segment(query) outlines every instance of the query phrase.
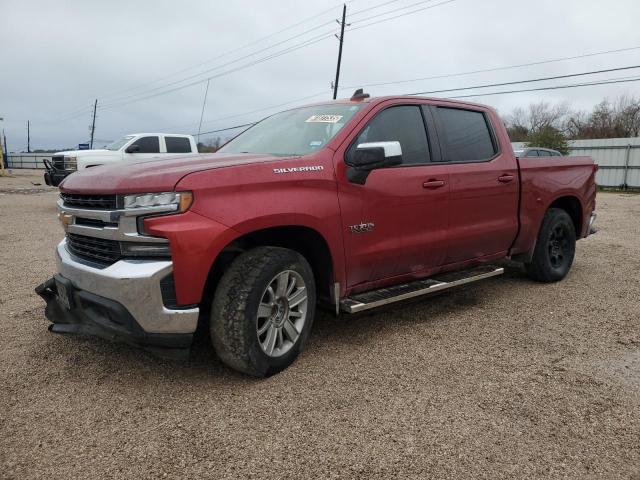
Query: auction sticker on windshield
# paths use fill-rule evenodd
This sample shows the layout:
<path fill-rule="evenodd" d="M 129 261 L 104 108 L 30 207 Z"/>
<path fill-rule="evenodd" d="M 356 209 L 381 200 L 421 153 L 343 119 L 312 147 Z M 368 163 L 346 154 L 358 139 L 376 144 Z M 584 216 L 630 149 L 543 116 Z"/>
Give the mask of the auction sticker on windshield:
<path fill-rule="evenodd" d="M 336 123 L 340 121 L 343 117 L 342 115 L 336 115 L 327 114 L 323 115 L 314 115 L 308 118 L 305 122 L 310 123 Z"/>

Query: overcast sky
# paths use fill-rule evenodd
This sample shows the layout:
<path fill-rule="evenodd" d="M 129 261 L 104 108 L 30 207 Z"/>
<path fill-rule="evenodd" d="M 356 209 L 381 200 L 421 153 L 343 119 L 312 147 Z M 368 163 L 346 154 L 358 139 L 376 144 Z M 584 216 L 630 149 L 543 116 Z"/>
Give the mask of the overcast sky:
<path fill-rule="evenodd" d="M 0 0 L 0 114 L 11 152 L 26 149 L 26 122 L 31 121 L 31 148 L 61 148 L 87 141 L 93 100 L 98 99 L 96 147 L 132 132 L 197 133 L 207 77 L 212 77 L 201 131 L 208 131 L 246 123 L 291 106 L 331 98 L 330 83 L 334 79 L 338 42 L 331 34 L 339 32 L 340 3 L 329 0 L 210 1 L 200 0 L 165 1 L 103 0 Z M 489 69 L 620 49 L 639 48 L 623 52 L 468 75 L 365 87 L 373 95 L 400 94 L 496 83 L 622 67 L 640 65 L 640 1 L 636 0 L 395 0 L 356 0 L 347 2 L 348 12 L 342 68 L 340 96 L 349 96 L 357 86 Z M 622 94 L 640 95 L 640 82 L 560 90 L 479 97 L 471 99 L 497 107 L 502 114 L 540 100 L 551 102 L 569 101 L 574 109 L 589 109 L 605 97 L 614 98 Z M 640 69 L 504 87 L 461 91 L 461 95 L 640 76 Z"/>

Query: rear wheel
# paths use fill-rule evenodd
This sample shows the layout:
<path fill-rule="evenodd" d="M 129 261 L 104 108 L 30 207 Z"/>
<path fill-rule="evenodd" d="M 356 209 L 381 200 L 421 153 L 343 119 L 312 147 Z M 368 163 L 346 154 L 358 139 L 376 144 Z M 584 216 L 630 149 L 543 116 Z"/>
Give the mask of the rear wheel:
<path fill-rule="evenodd" d="M 576 234 L 574 224 L 567 212 L 561 209 L 551 208 L 545 214 L 537 240 L 532 261 L 526 265 L 527 274 L 535 280 L 543 282 L 554 282 L 563 279 L 569 271 L 572 265 L 575 253 Z"/>
<path fill-rule="evenodd" d="M 312 270 L 305 258 L 296 252 L 288 249 L 272 247 L 259 247 L 239 255 L 223 275 L 214 296 L 211 315 L 211 338 L 216 352 L 223 362 L 235 369 L 254 376 L 267 376 L 282 370 L 292 363 L 305 346 L 315 314 L 315 285 Z"/>

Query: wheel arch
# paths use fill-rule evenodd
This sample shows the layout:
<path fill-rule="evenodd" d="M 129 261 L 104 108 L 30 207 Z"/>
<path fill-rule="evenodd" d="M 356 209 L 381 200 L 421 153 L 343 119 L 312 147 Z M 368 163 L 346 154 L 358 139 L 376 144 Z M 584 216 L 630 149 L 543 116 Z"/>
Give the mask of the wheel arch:
<path fill-rule="evenodd" d="M 573 221 L 576 233 L 576 238 L 580 238 L 583 227 L 584 216 L 582 204 L 577 196 L 573 195 L 564 195 L 557 198 L 550 203 L 545 212 L 552 208 L 557 208 L 566 211 Z"/>
<path fill-rule="evenodd" d="M 247 232 L 236 238 L 229 243 L 219 252 L 210 268 L 204 288 L 202 302 L 202 310 L 209 312 L 214 293 L 223 274 L 236 257 L 247 250 L 261 246 L 270 246 L 288 248 L 301 254 L 309 263 L 313 271 L 317 287 L 317 297 L 320 302 L 332 302 L 332 286 L 335 276 L 334 267 L 334 260 L 328 242 L 321 233 L 311 227 L 299 225 L 281 225 Z"/>

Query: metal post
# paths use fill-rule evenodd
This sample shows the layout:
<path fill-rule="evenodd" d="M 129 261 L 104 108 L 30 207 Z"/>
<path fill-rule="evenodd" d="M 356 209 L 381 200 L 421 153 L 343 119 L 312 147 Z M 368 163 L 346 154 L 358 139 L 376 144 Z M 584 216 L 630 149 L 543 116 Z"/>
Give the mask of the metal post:
<path fill-rule="evenodd" d="M 210 77 L 207 81 L 207 83 L 204 97 L 201 114 L 198 132 L 197 137 L 197 146 L 200 142 L 200 137 L 201 127 L 203 119 L 203 116 L 205 109 L 209 86 L 210 81 Z"/>
<path fill-rule="evenodd" d="M 98 100 L 96 99 L 94 104 L 93 117 L 91 130 L 90 149 L 93 149 L 94 136 L 95 128 L 96 113 L 97 107 L 97 102 Z"/>
<path fill-rule="evenodd" d="M 630 161 L 630 158 L 631 144 L 628 144 L 626 150 L 624 173 L 622 189 L 627 191 L 628 187 L 627 183 L 628 179 L 628 173 Z"/>
<path fill-rule="evenodd" d="M 346 4 L 343 5 L 343 10 L 341 26 L 341 31 L 339 41 L 339 49 L 337 65 L 336 74 L 334 85 L 333 97 L 334 101 L 337 97 L 338 88 L 340 71 L 343 45 L 344 37 L 344 33 L 346 17 Z"/>

